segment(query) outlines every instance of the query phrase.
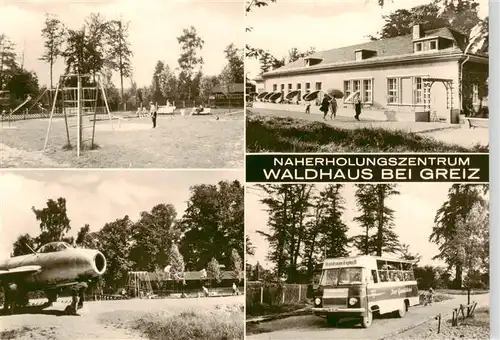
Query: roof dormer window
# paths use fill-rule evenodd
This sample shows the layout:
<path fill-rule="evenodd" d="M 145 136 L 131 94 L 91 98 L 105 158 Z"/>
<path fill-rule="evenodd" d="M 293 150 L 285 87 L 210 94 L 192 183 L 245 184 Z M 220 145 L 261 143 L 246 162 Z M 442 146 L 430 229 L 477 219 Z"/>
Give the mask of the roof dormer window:
<path fill-rule="evenodd" d="M 357 50 L 355 50 L 355 60 L 358 61 L 364 60 L 372 57 L 376 56 L 377 52 L 373 50 L 361 49 Z"/>
<path fill-rule="evenodd" d="M 430 40 L 430 45 L 429 49 L 432 50 L 437 50 L 437 40 L 432 40 L 431 42 Z"/>
<path fill-rule="evenodd" d="M 305 59 L 305 65 L 306 67 L 311 66 L 317 65 L 317 64 L 321 63 L 322 59 L 320 58 L 312 58 L 310 57 Z"/>

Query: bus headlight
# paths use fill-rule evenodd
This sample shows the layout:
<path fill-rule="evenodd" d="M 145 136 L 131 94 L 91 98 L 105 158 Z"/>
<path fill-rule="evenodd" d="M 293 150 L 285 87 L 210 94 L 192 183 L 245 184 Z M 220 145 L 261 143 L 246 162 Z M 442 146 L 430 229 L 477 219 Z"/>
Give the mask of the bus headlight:
<path fill-rule="evenodd" d="M 354 305 L 359 301 L 355 298 L 350 298 L 349 301 L 349 305 L 350 305 L 352 306 Z"/>
<path fill-rule="evenodd" d="M 317 297 L 314 302 L 315 302 L 315 305 L 320 305 L 321 303 L 321 299 L 318 297 Z"/>

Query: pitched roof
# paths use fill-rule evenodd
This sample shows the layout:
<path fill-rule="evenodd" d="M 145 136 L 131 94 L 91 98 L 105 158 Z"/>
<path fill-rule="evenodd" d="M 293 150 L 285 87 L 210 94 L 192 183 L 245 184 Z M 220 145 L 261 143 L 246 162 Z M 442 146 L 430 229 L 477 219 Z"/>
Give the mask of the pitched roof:
<path fill-rule="evenodd" d="M 264 78 L 265 77 L 302 69 L 317 69 L 327 66 L 338 66 L 352 64 L 360 64 L 364 62 L 387 61 L 397 58 L 401 58 L 420 55 L 424 56 L 460 53 L 465 49 L 465 45 L 466 37 L 462 34 L 449 28 L 444 27 L 423 32 L 423 37 L 439 37 L 449 39 L 454 42 L 453 46 L 433 52 L 430 51 L 422 54 L 415 54 L 413 50 L 413 38 L 412 34 L 390 38 L 381 39 L 360 44 L 323 51 L 317 52 L 305 58 L 302 58 L 277 69 L 263 74 Z M 356 62 L 355 50 L 368 50 L 376 52 L 376 56 Z M 320 59 L 321 61 L 313 66 L 306 67 L 303 60 L 308 59 Z"/>
<path fill-rule="evenodd" d="M 232 93 L 243 92 L 245 91 L 244 83 L 233 83 L 230 88 Z M 221 85 L 217 85 L 210 91 L 213 93 L 223 93 L 225 92 L 222 87 Z"/>

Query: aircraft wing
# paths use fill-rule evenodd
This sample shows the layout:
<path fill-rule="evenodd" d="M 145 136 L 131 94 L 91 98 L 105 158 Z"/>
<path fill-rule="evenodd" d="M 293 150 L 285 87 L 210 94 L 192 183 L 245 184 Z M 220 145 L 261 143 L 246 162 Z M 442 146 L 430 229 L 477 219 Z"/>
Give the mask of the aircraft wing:
<path fill-rule="evenodd" d="M 27 275 L 32 275 L 37 273 L 41 270 L 41 266 L 37 265 L 32 265 L 28 266 L 23 266 L 17 267 L 7 270 L 0 270 L 0 281 L 9 279 L 9 277 Z"/>

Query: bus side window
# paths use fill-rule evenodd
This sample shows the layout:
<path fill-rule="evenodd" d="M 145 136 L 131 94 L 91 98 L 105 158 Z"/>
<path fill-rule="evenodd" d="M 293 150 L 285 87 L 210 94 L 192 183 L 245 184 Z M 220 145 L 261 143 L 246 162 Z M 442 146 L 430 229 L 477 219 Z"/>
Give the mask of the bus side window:
<path fill-rule="evenodd" d="M 387 271 L 379 271 L 380 281 L 382 282 L 386 282 L 388 281 L 387 274 L 388 274 Z"/>
<path fill-rule="evenodd" d="M 373 281 L 374 283 L 378 283 L 377 270 L 371 270 Z"/>

